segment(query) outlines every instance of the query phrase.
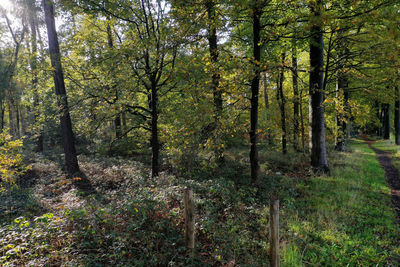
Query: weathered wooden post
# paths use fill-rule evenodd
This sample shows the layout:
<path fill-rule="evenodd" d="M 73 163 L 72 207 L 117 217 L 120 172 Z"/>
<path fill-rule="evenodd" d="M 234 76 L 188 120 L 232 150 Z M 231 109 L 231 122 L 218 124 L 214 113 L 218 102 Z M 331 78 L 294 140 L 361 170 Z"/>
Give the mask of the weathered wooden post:
<path fill-rule="evenodd" d="M 186 188 L 184 192 L 184 203 L 185 211 L 184 209 L 185 219 L 185 237 L 186 247 L 192 250 L 193 252 L 195 241 L 195 226 L 194 209 L 193 192 L 190 188 Z"/>
<path fill-rule="evenodd" d="M 271 267 L 279 267 L 280 263 L 279 258 L 280 260 L 279 251 L 279 200 L 275 197 L 271 197 L 270 202 L 270 263 Z"/>

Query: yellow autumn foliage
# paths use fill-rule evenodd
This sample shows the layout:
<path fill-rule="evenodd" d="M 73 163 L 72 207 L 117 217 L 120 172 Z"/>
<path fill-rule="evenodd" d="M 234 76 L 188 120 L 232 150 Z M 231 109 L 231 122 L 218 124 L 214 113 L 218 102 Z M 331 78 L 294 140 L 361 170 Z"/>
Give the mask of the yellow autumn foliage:
<path fill-rule="evenodd" d="M 7 184 L 10 185 L 15 183 L 15 179 L 20 175 L 26 172 L 30 168 L 23 165 L 23 156 L 21 153 L 21 151 L 23 144 L 22 140 L 18 139 L 16 140 L 12 140 L 12 136 L 6 131 L 0 134 L 0 191 L 4 190 L 4 186 Z"/>

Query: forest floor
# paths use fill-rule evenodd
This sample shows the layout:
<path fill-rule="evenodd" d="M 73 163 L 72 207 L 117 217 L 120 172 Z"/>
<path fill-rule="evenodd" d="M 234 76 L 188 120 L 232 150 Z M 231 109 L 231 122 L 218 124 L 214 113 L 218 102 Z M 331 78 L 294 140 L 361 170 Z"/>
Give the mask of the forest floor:
<path fill-rule="evenodd" d="M 373 145 L 376 141 L 368 138 L 366 135 L 363 135 L 362 138 L 368 145 L 376 154 L 378 158 L 379 162 L 384 170 L 387 181 L 391 188 L 391 192 L 394 206 L 397 212 L 398 221 L 400 224 L 400 178 L 399 171 L 392 162 L 393 153 L 387 152 L 383 150 L 375 148 Z"/>
<path fill-rule="evenodd" d="M 269 196 L 279 188 L 280 204 L 281 266 L 397 266 L 400 259 L 400 232 L 385 175 L 372 149 L 361 140 L 353 140 L 345 153 L 330 152 L 331 174 L 327 176 L 311 176 L 308 169 L 308 158 L 300 153 L 282 154 L 278 151 L 260 150 L 261 166 L 265 174 L 261 177 L 258 191 L 248 181 L 247 147 L 231 149 L 227 151 L 226 165 L 219 169 L 212 168 L 206 169 L 201 162 L 187 174 L 182 176 L 165 172 L 153 180 L 149 175 L 149 168 L 137 160 L 96 155 L 79 155 L 80 168 L 95 190 L 89 195 L 75 187 L 73 181 L 82 177 L 67 178 L 60 167 L 62 156 L 58 151 L 48 151 L 46 155 L 32 154 L 26 156 L 33 169 L 18 180 L 17 185 L 0 195 L 0 266 L 231 266 L 268 266 L 269 246 L 268 236 L 269 212 Z M 189 257 L 184 245 L 183 192 L 186 187 L 193 188 L 196 207 L 196 247 L 194 255 Z M 377 141 L 374 146 L 381 150 L 393 151 L 393 165 L 400 168 L 400 158 L 396 155 L 397 148 L 389 142 Z"/>

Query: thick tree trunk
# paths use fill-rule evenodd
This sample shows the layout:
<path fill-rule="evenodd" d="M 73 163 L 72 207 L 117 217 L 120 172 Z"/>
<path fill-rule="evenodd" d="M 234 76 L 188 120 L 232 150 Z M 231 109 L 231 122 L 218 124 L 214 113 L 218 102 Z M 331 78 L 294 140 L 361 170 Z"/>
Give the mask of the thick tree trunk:
<path fill-rule="evenodd" d="M 256 4 L 252 12 L 253 34 L 253 55 L 254 59 L 253 70 L 253 76 L 251 84 L 251 94 L 250 129 L 249 135 L 250 137 L 250 153 L 251 175 L 251 179 L 254 184 L 258 183 L 259 172 L 260 170 L 258 153 L 257 146 L 258 115 L 259 93 L 260 71 L 261 52 L 260 39 L 261 26 L 260 23 L 261 11 Z"/>
<path fill-rule="evenodd" d="M 59 46 L 57 34 L 55 26 L 53 3 L 51 0 L 42 0 L 45 15 L 45 19 L 47 30 L 50 56 L 51 60 L 51 64 L 54 70 L 54 76 L 55 89 L 58 105 L 61 128 L 62 140 L 65 156 L 65 163 L 67 172 L 71 174 L 79 172 L 79 168 L 78 163 L 75 146 L 73 133 L 67 98 L 64 81 L 64 77 L 61 62 Z"/>
<path fill-rule="evenodd" d="M 325 135 L 325 129 L 324 108 L 323 104 L 324 100 L 323 83 L 324 82 L 323 75 L 324 62 L 323 39 L 323 33 L 322 26 L 318 23 L 322 23 L 321 12 L 322 4 L 322 0 L 317 0 L 315 3 L 311 4 L 311 13 L 314 17 L 315 22 L 311 29 L 310 52 L 310 72 L 309 89 L 310 105 L 311 143 L 311 165 L 314 171 L 318 173 L 327 173 L 329 170 L 326 152 Z"/>
<path fill-rule="evenodd" d="M 300 98 L 299 97 L 298 78 L 298 74 L 297 67 L 298 69 L 297 60 L 297 49 L 295 41 L 293 41 L 292 50 L 292 72 L 293 94 L 294 98 L 293 103 L 293 125 L 294 129 L 293 134 L 293 145 L 295 150 L 299 152 L 299 102 Z"/>
<path fill-rule="evenodd" d="M 219 87 L 220 77 L 218 62 L 219 52 L 218 54 L 217 31 L 216 18 L 215 5 L 214 0 L 209 0 L 206 2 L 206 6 L 208 17 L 208 35 L 209 51 L 210 55 L 211 63 L 213 70 L 212 80 L 211 84 L 213 95 L 215 110 L 214 116 L 215 126 L 214 136 L 215 154 L 216 160 L 219 165 L 223 163 L 224 161 L 223 155 L 224 151 L 221 141 L 220 130 L 220 122 L 222 114 L 223 109 L 223 105 L 222 92 Z"/>
<path fill-rule="evenodd" d="M 395 112 L 394 117 L 395 135 L 395 141 L 396 145 L 400 145 L 400 101 L 399 88 L 397 85 L 395 88 Z"/>
<path fill-rule="evenodd" d="M 390 104 L 384 104 L 384 139 L 386 140 L 390 139 Z"/>
<path fill-rule="evenodd" d="M 285 98 L 283 90 L 284 76 L 285 53 L 282 53 L 281 58 L 281 63 L 282 65 L 279 72 L 278 82 L 277 91 L 277 99 L 279 106 L 281 115 L 282 143 L 282 150 L 283 154 L 287 154 L 287 140 L 286 121 Z"/>

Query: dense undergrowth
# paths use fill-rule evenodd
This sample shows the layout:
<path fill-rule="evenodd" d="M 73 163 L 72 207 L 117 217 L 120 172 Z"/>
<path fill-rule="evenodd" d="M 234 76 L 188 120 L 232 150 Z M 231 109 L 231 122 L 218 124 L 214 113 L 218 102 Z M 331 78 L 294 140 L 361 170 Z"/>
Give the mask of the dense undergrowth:
<path fill-rule="evenodd" d="M 149 178 L 147 167 L 136 161 L 115 158 L 80 156 L 80 165 L 96 192 L 88 197 L 75 188 L 72 181 L 66 178 L 56 163 L 38 155 L 32 163 L 33 169 L 20 179 L 18 188 L 2 193 L 1 198 L 8 201 L 7 212 L 2 214 L 0 236 L 0 265 L 39 266 L 262 266 L 268 266 L 268 204 L 270 193 L 279 191 L 281 206 L 280 228 L 282 253 L 281 261 L 283 266 L 397 266 L 400 259 L 399 230 L 383 173 L 372 150 L 358 140 L 351 143 L 351 151 L 339 154 L 331 152 L 332 171 L 330 176 L 313 177 L 309 175 L 307 157 L 294 153 L 284 156 L 277 152 L 261 152 L 263 174 L 257 191 L 247 180 L 247 150 L 231 149 L 227 155 L 225 167 L 219 168 L 207 168 L 200 165 L 177 175 L 164 173 L 157 179 Z M 183 191 L 186 186 L 194 189 L 196 208 L 196 247 L 194 255 L 188 254 L 184 246 L 183 233 Z"/>

